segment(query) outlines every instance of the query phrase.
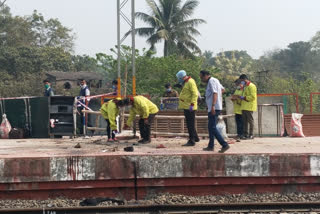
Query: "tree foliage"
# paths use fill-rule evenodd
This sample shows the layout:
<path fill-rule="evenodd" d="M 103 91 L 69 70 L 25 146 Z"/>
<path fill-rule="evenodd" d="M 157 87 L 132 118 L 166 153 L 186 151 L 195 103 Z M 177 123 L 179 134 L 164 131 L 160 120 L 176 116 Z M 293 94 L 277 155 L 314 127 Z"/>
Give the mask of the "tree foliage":
<path fill-rule="evenodd" d="M 62 25 L 58 19 L 52 19 L 46 20 L 41 13 L 39 13 L 35 10 L 32 15 L 27 18 L 28 23 L 30 23 L 34 38 L 33 45 L 40 47 L 56 47 L 64 49 L 66 51 L 72 51 L 74 44 L 74 35 L 72 32 L 72 30 Z"/>
<path fill-rule="evenodd" d="M 182 0 L 159 0 L 157 4 L 155 0 L 146 0 L 148 6 L 151 11 L 151 15 L 143 12 L 137 12 L 135 16 L 145 22 L 148 26 L 135 29 L 137 34 L 141 36 L 147 37 L 147 42 L 150 46 L 150 50 L 155 50 L 155 45 L 160 42 L 164 42 L 164 56 L 174 55 L 175 54 L 180 56 L 193 57 L 193 52 L 200 53 L 201 51 L 197 44 L 195 37 L 201 34 L 196 28 L 200 24 L 206 23 L 203 19 L 188 19 L 193 15 L 195 8 L 199 5 L 199 0 L 188 0 L 183 3 Z"/>

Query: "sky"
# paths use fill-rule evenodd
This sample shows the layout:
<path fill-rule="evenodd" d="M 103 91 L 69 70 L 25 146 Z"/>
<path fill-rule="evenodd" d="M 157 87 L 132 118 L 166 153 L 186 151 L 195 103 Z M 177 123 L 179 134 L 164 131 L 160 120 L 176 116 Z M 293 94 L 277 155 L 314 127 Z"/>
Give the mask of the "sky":
<path fill-rule="evenodd" d="M 198 29 L 202 35 L 196 38 L 201 51 L 208 50 L 216 54 L 222 51 L 235 50 L 245 50 L 254 58 L 258 58 L 265 53 L 277 48 L 286 48 L 289 43 L 301 41 L 309 41 L 320 29 L 320 0 L 199 0 L 200 3 L 195 12 L 192 18 L 198 18 L 205 19 L 208 23 L 199 26 Z M 73 31 L 76 35 L 75 46 L 75 53 L 80 55 L 85 54 L 92 56 L 100 52 L 110 54 L 110 48 L 113 48 L 117 42 L 117 29 L 116 4 L 117 0 L 91 0 L 89 1 L 79 0 L 7 0 L 6 4 L 11 8 L 12 14 L 22 16 L 31 15 L 34 9 L 43 14 L 46 19 L 53 18 L 58 18 L 63 25 L 73 29 Z M 143 12 L 150 12 L 145 1 L 146 0 L 135 0 L 136 4 L 136 11 Z M 145 38 L 137 36 L 136 41 L 136 49 L 149 48 Z M 122 19 L 121 26 L 121 33 L 123 34 L 129 30 L 129 26 Z M 130 0 L 129 0 L 124 10 L 130 18 Z M 157 45 L 158 55 L 162 55 L 162 45 Z M 141 21 L 137 21 L 136 27 L 146 26 Z M 130 37 L 128 37 L 124 44 L 131 44 Z"/>

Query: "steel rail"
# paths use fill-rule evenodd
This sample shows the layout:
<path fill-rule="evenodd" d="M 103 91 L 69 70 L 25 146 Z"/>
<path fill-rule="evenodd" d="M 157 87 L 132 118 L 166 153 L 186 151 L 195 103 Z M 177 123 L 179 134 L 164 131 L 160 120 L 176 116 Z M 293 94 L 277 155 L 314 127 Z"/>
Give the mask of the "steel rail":
<path fill-rule="evenodd" d="M 109 213 L 150 213 L 148 212 L 157 213 L 191 213 L 235 213 L 272 212 L 320 212 L 320 202 L 277 202 L 275 203 L 242 203 L 220 204 L 191 204 L 169 205 L 133 205 L 115 206 L 101 207 L 97 206 L 93 207 L 81 207 L 59 208 L 41 208 L 19 209 L 0 209 L 0 213 L 30 214 L 76 214 L 86 213 L 87 214 L 93 214 L 100 213 L 98 214 Z"/>

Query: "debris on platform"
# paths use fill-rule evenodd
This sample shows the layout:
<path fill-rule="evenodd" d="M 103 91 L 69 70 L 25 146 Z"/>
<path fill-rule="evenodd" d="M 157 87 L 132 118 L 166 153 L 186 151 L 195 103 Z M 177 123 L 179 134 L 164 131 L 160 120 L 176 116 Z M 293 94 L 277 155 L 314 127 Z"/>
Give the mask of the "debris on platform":
<path fill-rule="evenodd" d="M 73 147 L 76 148 L 81 148 L 81 147 L 80 143 L 78 143 Z"/>
<path fill-rule="evenodd" d="M 167 148 L 162 144 L 160 144 L 155 147 L 158 149 L 163 148 Z"/>
<path fill-rule="evenodd" d="M 124 150 L 124 151 L 129 152 L 133 152 L 134 151 L 134 147 L 132 146 L 127 146 L 129 147 L 125 147 Z"/>

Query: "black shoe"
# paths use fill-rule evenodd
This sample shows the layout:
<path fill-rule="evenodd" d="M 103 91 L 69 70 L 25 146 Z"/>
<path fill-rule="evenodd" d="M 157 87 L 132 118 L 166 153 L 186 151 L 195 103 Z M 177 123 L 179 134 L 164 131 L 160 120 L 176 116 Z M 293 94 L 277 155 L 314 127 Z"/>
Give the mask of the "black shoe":
<path fill-rule="evenodd" d="M 200 138 L 196 138 L 195 141 L 196 142 L 200 142 Z"/>
<path fill-rule="evenodd" d="M 151 143 L 151 142 L 150 138 L 148 141 L 148 139 L 144 139 L 141 143 L 140 141 L 140 144 L 146 144 Z"/>
<path fill-rule="evenodd" d="M 240 139 L 242 140 L 246 140 L 248 138 L 245 136 L 241 136 Z"/>
<path fill-rule="evenodd" d="M 219 153 L 223 153 L 229 149 L 231 147 L 228 145 L 226 146 L 221 148 L 221 150 L 219 150 Z"/>
<path fill-rule="evenodd" d="M 181 145 L 184 146 L 195 146 L 195 143 L 191 141 L 186 142 L 188 143 Z"/>
<path fill-rule="evenodd" d="M 137 142 L 140 143 L 144 142 L 144 139 L 141 139 Z"/>
<path fill-rule="evenodd" d="M 253 137 L 255 136 L 251 135 L 246 139 L 251 139 L 251 140 L 255 138 Z"/>
<path fill-rule="evenodd" d="M 207 148 L 203 148 L 203 151 L 214 151 L 214 149 L 209 147 L 205 147 Z"/>

